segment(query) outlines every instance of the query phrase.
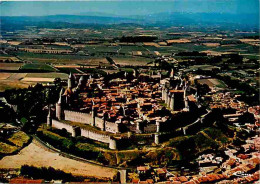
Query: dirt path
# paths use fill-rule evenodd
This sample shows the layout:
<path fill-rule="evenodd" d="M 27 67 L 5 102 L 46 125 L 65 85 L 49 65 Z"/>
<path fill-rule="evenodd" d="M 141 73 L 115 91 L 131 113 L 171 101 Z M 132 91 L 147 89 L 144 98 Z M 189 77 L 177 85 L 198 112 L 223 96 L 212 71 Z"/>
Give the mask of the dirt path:
<path fill-rule="evenodd" d="M 11 169 L 20 168 L 23 164 L 32 165 L 38 167 L 54 167 L 52 168 L 63 170 L 64 172 L 71 173 L 74 175 L 83 176 L 91 176 L 99 178 L 112 178 L 117 172 L 117 170 L 111 168 L 107 168 L 95 165 L 89 163 L 85 163 L 60 156 L 58 153 L 54 153 L 43 147 L 37 142 L 33 139 L 32 143 L 25 148 L 20 151 L 17 155 L 3 157 L 0 161 L 0 169 Z"/>

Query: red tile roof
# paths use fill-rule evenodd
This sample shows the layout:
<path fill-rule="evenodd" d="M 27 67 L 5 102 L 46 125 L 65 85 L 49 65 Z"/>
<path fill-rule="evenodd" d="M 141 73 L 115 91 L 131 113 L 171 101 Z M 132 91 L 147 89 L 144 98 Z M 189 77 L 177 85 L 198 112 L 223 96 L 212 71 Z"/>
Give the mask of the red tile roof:
<path fill-rule="evenodd" d="M 10 183 L 44 183 L 44 180 L 42 179 L 33 180 L 33 179 L 19 178 L 14 178 L 10 180 Z"/>

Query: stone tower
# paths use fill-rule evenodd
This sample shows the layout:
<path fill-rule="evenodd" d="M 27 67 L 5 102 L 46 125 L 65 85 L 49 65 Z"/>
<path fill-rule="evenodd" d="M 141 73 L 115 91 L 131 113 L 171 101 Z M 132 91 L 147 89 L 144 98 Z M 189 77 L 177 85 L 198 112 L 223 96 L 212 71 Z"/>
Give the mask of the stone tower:
<path fill-rule="evenodd" d="M 171 101 L 171 96 L 172 96 L 171 92 L 168 93 L 168 97 L 167 100 L 168 98 L 167 102 L 167 106 L 170 107 Z"/>
<path fill-rule="evenodd" d="M 164 92 L 165 99 L 165 103 L 167 106 L 168 100 L 168 95 L 169 89 L 167 87 Z"/>
<path fill-rule="evenodd" d="M 165 101 L 165 93 L 166 87 L 165 89 L 165 84 L 163 84 L 162 89 L 162 100 Z"/>
<path fill-rule="evenodd" d="M 79 80 L 78 84 L 78 88 L 81 88 L 83 86 L 84 82 L 84 76 L 82 75 Z"/>
<path fill-rule="evenodd" d="M 95 126 L 95 119 L 96 113 L 96 109 L 93 105 L 92 108 L 92 126 Z"/>
<path fill-rule="evenodd" d="M 63 87 L 60 92 L 60 94 L 58 102 L 56 104 L 56 118 L 59 120 L 63 119 L 62 118 L 62 101 Z"/>
<path fill-rule="evenodd" d="M 109 144 L 109 148 L 113 150 L 117 149 L 117 147 L 116 140 L 114 138 L 110 137 Z"/>
<path fill-rule="evenodd" d="M 144 132 L 142 131 L 142 127 L 141 123 L 142 121 L 141 120 L 137 120 L 136 123 L 136 133 L 140 133 Z"/>
<path fill-rule="evenodd" d="M 47 125 L 48 127 L 52 127 L 52 118 L 51 109 L 49 105 L 49 107 L 47 119 Z"/>
<path fill-rule="evenodd" d="M 171 96 L 171 98 L 170 109 L 174 110 L 174 102 L 175 104 L 174 99 L 174 92 Z"/>
<path fill-rule="evenodd" d="M 170 78 L 174 78 L 174 69 L 171 69 L 170 76 Z"/>
<path fill-rule="evenodd" d="M 68 78 L 68 88 L 72 88 L 74 83 L 73 76 L 71 72 Z"/>
<path fill-rule="evenodd" d="M 160 126 L 161 122 L 162 121 L 158 120 L 156 122 L 156 132 L 159 133 L 160 131 Z"/>
<path fill-rule="evenodd" d="M 159 134 L 157 133 L 155 134 L 154 135 L 154 143 L 158 145 L 159 143 Z"/>
<path fill-rule="evenodd" d="M 106 130 L 106 121 L 108 117 L 108 113 L 106 111 L 104 114 L 102 127 L 101 130 L 104 131 Z"/>

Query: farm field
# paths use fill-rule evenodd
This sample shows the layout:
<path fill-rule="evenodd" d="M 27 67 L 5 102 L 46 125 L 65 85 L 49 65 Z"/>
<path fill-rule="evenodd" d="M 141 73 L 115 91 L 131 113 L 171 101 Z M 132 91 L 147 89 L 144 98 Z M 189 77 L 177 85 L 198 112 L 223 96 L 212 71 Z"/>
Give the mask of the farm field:
<path fill-rule="evenodd" d="M 0 160 L 0 169 L 17 169 L 26 164 L 31 165 L 37 167 L 51 167 L 62 170 L 65 172 L 70 173 L 77 176 L 93 176 L 98 178 L 102 178 L 105 176 L 108 178 L 113 178 L 117 172 L 115 169 L 102 167 L 88 163 L 84 163 L 79 161 L 77 161 L 61 156 L 57 153 L 52 152 L 43 147 L 37 142 L 34 139 L 31 144 L 20 151 L 19 154 L 11 156 L 7 156 Z"/>
<path fill-rule="evenodd" d="M 13 89 L 26 88 L 30 86 L 30 85 L 34 85 L 38 82 L 27 82 L 19 80 L 1 80 L 0 78 L 0 92 L 3 91 L 7 90 L 8 89 Z"/>
<path fill-rule="evenodd" d="M 50 72 L 57 71 L 49 65 L 40 63 L 32 63 L 30 64 L 25 64 L 18 70 L 23 71 L 28 71 L 26 72 L 33 71 L 31 72 L 39 71 L 43 71 Z"/>
<path fill-rule="evenodd" d="M 105 63 L 105 59 L 103 58 L 98 57 L 94 57 L 78 55 L 64 55 L 46 54 L 28 53 L 24 52 L 20 52 L 16 54 L 21 58 L 28 61 L 42 63 L 51 63 L 56 64 L 60 63 L 61 64 L 76 64 L 80 63 L 81 64 L 85 64 L 90 65 L 88 64 L 94 65 L 98 65 L 100 61 Z"/>
<path fill-rule="evenodd" d="M 62 73 L 57 73 L 53 72 L 51 73 L 29 73 L 20 81 L 29 82 L 53 82 L 55 78 L 59 78 L 63 80 L 66 80 L 68 78 L 68 74 Z"/>
<path fill-rule="evenodd" d="M 0 70 L 19 70 L 19 68 L 24 64 L 22 63 L 0 63 Z"/>
<path fill-rule="evenodd" d="M 24 77 L 27 78 L 57 78 L 66 79 L 68 78 L 68 74 L 63 73 L 59 73 L 54 72 L 50 73 L 29 73 Z"/>
<path fill-rule="evenodd" d="M 139 57 L 114 57 L 116 58 L 112 58 L 115 62 L 116 64 L 123 65 L 130 65 L 134 66 L 139 65 L 147 65 L 147 63 L 148 63 L 153 60 L 149 58 Z"/>
<path fill-rule="evenodd" d="M 0 72 L 0 91 L 3 91 L 7 89 L 11 89 L 26 88 L 30 85 L 33 85 L 37 83 L 35 82 L 30 82 L 22 81 L 22 79 L 26 77 L 28 73 L 27 72 L 17 73 L 13 73 L 17 71 L 18 71 L 23 64 L 21 63 L 0 63 L 0 70 L 2 70 L 2 72 Z M 54 68 L 49 67 L 52 69 Z"/>
<path fill-rule="evenodd" d="M 2 60 L 3 61 L 7 60 L 11 60 L 15 62 L 20 61 L 17 57 L 10 56 L 6 55 L 0 55 L 0 62 Z"/>
<path fill-rule="evenodd" d="M 53 72 L 49 73 L 0 73 L 0 91 L 3 91 L 7 89 L 11 89 L 26 88 L 30 85 L 34 85 L 39 82 L 53 82 L 55 78 L 67 79 L 67 77 L 70 72 L 71 71 L 67 71 L 68 74 L 64 73 Z M 79 73 L 76 69 L 75 73 Z"/>
<path fill-rule="evenodd" d="M 201 79 L 197 81 L 201 84 L 206 84 L 211 88 L 217 87 L 220 88 L 225 88 L 226 86 L 224 82 L 217 79 Z"/>
<path fill-rule="evenodd" d="M 11 73 L 0 73 L 0 80 L 4 80 L 10 77 L 11 75 Z"/>

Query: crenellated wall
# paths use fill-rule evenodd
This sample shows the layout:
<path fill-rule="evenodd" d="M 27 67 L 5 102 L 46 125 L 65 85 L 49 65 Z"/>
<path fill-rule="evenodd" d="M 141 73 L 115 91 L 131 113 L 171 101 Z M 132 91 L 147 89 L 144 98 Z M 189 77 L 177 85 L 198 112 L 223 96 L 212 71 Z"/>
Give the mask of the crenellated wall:
<path fill-rule="evenodd" d="M 66 129 L 67 131 L 68 132 L 72 134 L 73 132 L 73 126 L 69 125 L 65 123 L 63 123 L 59 121 L 52 119 L 52 127 L 59 129 Z"/>
<path fill-rule="evenodd" d="M 149 133 L 156 132 L 157 128 L 158 127 L 154 124 L 148 124 L 143 127 L 144 128 L 144 132 L 146 133 Z"/>
<path fill-rule="evenodd" d="M 84 137 L 92 139 L 98 141 L 106 143 L 110 143 L 110 136 L 108 135 L 102 134 L 96 133 L 98 132 L 93 132 L 89 130 L 83 129 L 81 129 L 81 136 L 85 136 Z"/>
<path fill-rule="evenodd" d="M 93 117 L 91 113 L 86 113 L 78 112 L 74 111 L 64 110 L 64 119 L 68 121 L 79 122 L 79 123 L 93 125 Z M 119 125 L 115 123 L 106 121 L 105 124 L 105 131 L 113 133 L 117 133 L 121 130 L 119 130 Z M 103 130 L 104 122 L 103 118 L 95 117 L 95 127 L 97 127 Z"/>
<path fill-rule="evenodd" d="M 78 122 L 85 124 L 87 124 L 91 125 L 93 123 L 93 119 L 91 114 L 90 113 L 86 113 L 78 112 L 74 111 L 64 110 L 64 116 L 65 120 L 71 121 Z"/>
<path fill-rule="evenodd" d="M 77 127 L 80 131 L 81 136 L 83 136 L 90 139 L 98 141 L 105 143 L 111 144 L 111 137 L 109 135 L 103 134 L 89 130 L 83 128 Z M 53 119 L 52 122 L 52 127 L 59 129 L 65 129 L 70 133 L 73 135 L 74 135 L 74 130 L 76 129 L 72 127 L 74 126 L 58 121 Z M 113 145 L 112 147 L 115 149 L 116 149 L 116 141 L 112 141 Z"/>
<path fill-rule="evenodd" d="M 105 130 L 112 133 L 118 133 L 119 131 L 119 124 L 114 123 L 110 122 L 106 122 L 105 126 L 106 126 Z"/>

